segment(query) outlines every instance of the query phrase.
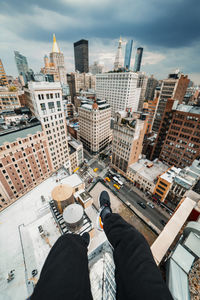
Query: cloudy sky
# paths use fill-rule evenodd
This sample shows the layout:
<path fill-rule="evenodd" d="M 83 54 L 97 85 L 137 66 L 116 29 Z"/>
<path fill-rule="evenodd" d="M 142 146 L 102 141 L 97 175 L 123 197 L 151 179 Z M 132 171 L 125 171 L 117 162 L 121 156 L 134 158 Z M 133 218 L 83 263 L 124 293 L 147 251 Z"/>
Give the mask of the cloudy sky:
<path fill-rule="evenodd" d="M 97 60 L 104 65 L 105 70 L 112 69 L 120 34 L 125 42 L 129 39 L 134 39 L 132 64 L 133 66 L 136 47 L 143 46 L 144 52 L 142 70 L 149 75 L 153 74 L 159 79 L 166 78 L 168 73 L 178 68 L 197 84 L 200 84 L 200 0 L 194 0 L 72 0 L 1 0 L 0 9 L 0 56 L 7 74 L 17 75 L 13 51 L 17 50 L 27 57 L 29 65 L 35 72 L 39 71 L 43 64 L 43 56 L 50 53 L 52 48 L 52 34 L 55 33 L 60 49 L 64 53 L 67 72 L 74 71 L 73 42 L 82 38 L 89 39 L 89 58 L 90 64 Z"/>

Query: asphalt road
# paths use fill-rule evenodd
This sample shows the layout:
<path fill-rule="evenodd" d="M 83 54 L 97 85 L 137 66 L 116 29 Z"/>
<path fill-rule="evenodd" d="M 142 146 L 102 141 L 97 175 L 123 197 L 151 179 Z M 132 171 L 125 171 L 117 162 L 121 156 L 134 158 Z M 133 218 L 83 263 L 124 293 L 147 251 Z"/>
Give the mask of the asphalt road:
<path fill-rule="evenodd" d="M 146 209 L 144 209 L 136 202 L 142 202 L 145 204 L 147 203 L 146 200 L 139 195 L 128 187 L 124 185 L 123 186 L 120 190 L 117 191 L 115 187 L 113 187 L 114 181 L 111 180 L 111 182 L 106 182 L 110 187 L 110 188 L 118 193 L 120 198 L 125 201 L 128 201 L 138 210 L 146 217 L 157 227 L 161 230 L 162 230 L 164 226 L 160 223 L 160 220 L 164 220 L 166 222 L 169 220 L 159 211 L 155 208 L 152 209 L 152 208 L 146 205 Z"/>
<path fill-rule="evenodd" d="M 158 228 L 162 230 L 164 226 L 160 223 L 160 220 L 165 220 L 163 221 L 167 222 L 169 218 L 168 218 L 155 208 L 152 209 L 152 208 L 146 205 L 146 209 L 144 209 L 136 202 L 143 202 L 145 205 L 147 202 L 144 198 L 139 195 L 129 187 L 124 184 L 122 188 L 121 187 L 119 191 L 112 185 L 115 183 L 112 179 L 111 182 L 106 182 L 110 187 L 111 189 L 119 194 L 119 198 L 120 198 L 124 201 L 128 201 L 138 210 L 146 217 Z M 97 162 L 99 161 L 95 159 L 95 160 L 90 162 L 89 164 L 91 169 L 98 168 L 97 174 L 99 174 L 104 180 L 105 176 L 102 177 L 102 174 L 100 174 L 103 170 L 102 166 Z M 85 157 L 89 160 L 91 160 L 91 157 Z M 90 185 L 91 184 L 87 185 L 90 186 Z M 105 171 L 106 173 L 106 168 Z"/>

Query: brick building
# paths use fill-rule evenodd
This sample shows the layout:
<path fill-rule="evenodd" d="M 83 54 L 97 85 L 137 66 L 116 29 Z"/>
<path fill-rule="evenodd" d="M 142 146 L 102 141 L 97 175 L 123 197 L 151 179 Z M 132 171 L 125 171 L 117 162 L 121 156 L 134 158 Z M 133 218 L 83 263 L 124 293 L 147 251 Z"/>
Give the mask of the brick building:
<path fill-rule="evenodd" d="M 157 110 L 158 101 L 158 97 L 157 97 L 152 100 L 148 100 L 148 119 L 147 123 L 146 134 L 147 134 L 151 133 L 152 129 L 152 125 L 154 120 L 156 110 Z"/>
<path fill-rule="evenodd" d="M 42 132 L 42 128 L 40 122 L 36 122 L 35 124 L 25 126 L 16 130 L 16 127 L 1 133 L 0 138 L 1 142 L 0 147 L 0 211 L 4 208 L 46 178 L 51 174 L 53 170 L 47 141 L 44 132 Z"/>
<path fill-rule="evenodd" d="M 194 160 L 198 158 L 200 155 L 200 107 L 196 106 L 191 106 L 180 104 L 177 108 L 173 110 L 172 115 L 171 122 L 168 131 L 164 126 L 162 127 L 166 134 L 166 137 L 159 156 L 159 159 L 166 163 L 170 165 L 174 165 L 177 167 L 183 168 L 192 164 Z"/>
<path fill-rule="evenodd" d="M 190 80 L 188 79 L 187 75 L 185 76 L 179 73 L 175 73 L 173 74 L 169 74 L 168 78 L 162 81 L 161 89 L 160 92 L 159 101 L 152 129 L 157 132 L 158 132 L 160 125 L 167 101 L 170 98 L 176 100 L 178 100 L 179 104 L 181 104 L 183 100 Z"/>
<path fill-rule="evenodd" d="M 155 140 L 150 157 L 150 160 L 154 160 L 154 159 L 159 157 L 162 148 L 162 144 L 163 145 L 171 122 L 173 105 L 177 105 L 177 101 L 175 101 L 172 99 L 168 99 L 165 106 L 160 124 L 156 139 Z"/>

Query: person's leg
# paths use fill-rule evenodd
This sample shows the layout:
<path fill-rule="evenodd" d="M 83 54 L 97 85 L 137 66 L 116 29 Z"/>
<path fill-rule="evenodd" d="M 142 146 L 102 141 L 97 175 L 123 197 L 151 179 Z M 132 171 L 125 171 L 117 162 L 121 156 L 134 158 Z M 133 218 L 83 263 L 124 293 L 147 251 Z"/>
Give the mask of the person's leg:
<path fill-rule="evenodd" d="M 80 236 L 75 234 L 67 234 L 61 236 L 54 245 L 51 250 L 45 262 L 41 272 L 40 277 L 32 295 L 30 300 L 61 300 L 68 299 L 72 300 L 77 299 L 77 300 L 82 299 L 91 300 L 92 298 L 90 286 L 90 281 L 89 276 L 88 265 L 87 248 L 88 244 L 87 240 Z"/>
<path fill-rule="evenodd" d="M 154 260 L 149 246 L 142 234 L 137 231 L 134 227 L 129 224 L 120 216 L 109 211 L 110 206 L 106 203 L 105 208 L 101 209 L 101 214 L 104 230 L 107 237 L 114 249 L 113 255 L 116 269 L 115 272 L 117 299 L 128 299 L 141 300 L 149 299 L 157 300 L 172 299 L 171 295 L 168 289 Z M 100 206 L 104 202 L 100 200 Z M 106 194 L 104 194 L 105 199 Z"/>

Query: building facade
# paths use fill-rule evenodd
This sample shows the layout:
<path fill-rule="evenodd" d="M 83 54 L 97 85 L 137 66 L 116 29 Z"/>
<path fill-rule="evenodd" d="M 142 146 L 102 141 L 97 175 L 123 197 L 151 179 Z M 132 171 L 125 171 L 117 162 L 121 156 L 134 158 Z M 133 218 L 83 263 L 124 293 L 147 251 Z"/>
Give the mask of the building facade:
<path fill-rule="evenodd" d="M 130 66 L 131 60 L 132 50 L 133 40 L 129 40 L 126 44 L 125 52 L 124 67 L 125 69 L 130 70 Z"/>
<path fill-rule="evenodd" d="M 55 67 L 59 75 L 59 79 L 62 84 L 66 84 L 67 82 L 66 71 L 64 59 L 64 55 L 60 50 L 57 44 L 55 35 L 53 35 L 53 45 L 52 52 L 50 54 L 50 61 Z"/>
<path fill-rule="evenodd" d="M 134 72 L 136 72 L 140 71 L 142 58 L 143 53 L 143 49 L 144 48 L 141 47 L 137 48 L 137 50 L 135 58 L 134 68 Z"/>
<path fill-rule="evenodd" d="M 55 82 L 60 81 L 60 78 L 58 70 L 55 66 L 54 63 L 50 62 L 49 63 L 49 59 L 47 55 L 45 55 L 44 58 L 44 66 L 45 67 L 41 68 L 41 73 L 45 75 L 49 78 L 52 78 L 52 80 L 46 80 L 49 81 Z M 36 80 L 36 81 L 40 81 L 40 80 Z M 45 81 L 43 80 L 41 80 L 41 81 Z M 37 79 L 36 77 L 35 79 Z"/>
<path fill-rule="evenodd" d="M 165 141 L 166 136 L 170 125 L 171 124 L 172 114 L 172 110 L 177 106 L 177 102 L 179 101 L 175 101 L 172 99 L 167 99 L 169 100 L 162 100 L 164 101 L 166 101 L 163 112 L 162 113 L 162 117 L 158 131 L 151 154 L 151 160 L 155 160 L 154 159 L 159 157 L 162 147 Z M 159 107 L 157 111 L 159 111 Z M 161 99 L 160 102 L 162 102 L 162 101 Z"/>
<path fill-rule="evenodd" d="M 0 148 L 0 210 L 6 207 L 14 201 L 50 175 L 52 173 L 53 169 L 47 141 L 45 134 L 42 130 L 41 122 L 35 122 L 37 123 L 18 129 L 14 128 L 1 133 L 0 138 L 1 143 Z"/>
<path fill-rule="evenodd" d="M 72 172 L 76 170 L 78 166 L 79 166 L 84 162 L 83 149 L 83 144 L 79 141 L 71 137 L 69 139 L 68 137 L 68 142 L 69 152 L 71 167 Z"/>
<path fill-rule="evenodd" d="M 160 161 L 158 160 L 153 161 L 153 162 L 146 159 L 141 159 L 136 162 L 130 165 L 127 172 L 127 178 L 134 183 L 134 185 L 146 193 L 152 194 L 154 191 L 156 185 L 157 177 L 167 170 L 168 166 Z"/>
<path fill-rule="evenodd" d="M 138 76 L 137 87 L 138 88 L 140 89 L 140 93 L 138 107 L 138 111 L 142 111 L 143 107 L 143 104 L 145 100 L 146 88 L 147 88 L 148 76 L 146 76 L 144 72 L 138 72 Z"/>
<path fill-rule="evenodd" d="M 174 165 L 177 167 L 183 168 L 192 164 L 194 160 L 198 158 L 200 155 L 200 107 L 196 106 L 191 106 L 180 104 L 174 109 L 172 113 L 171 122 L 168 130 L 163 128 L 166 132 L 166 137 L 160 153 L 159 158 L 160 159 L 170 165 Z"/>
<path fill-rule="evenodd" d="M 89 71 L 89 66 L 88 49 L 88 40 L 86 40 L 82 39 L 74 43 L 74 49 L 75 67 L 75 71 L 79 71 L 81 73 L 88 73 Z"/>
<path fill-rule="evenodd" d="M 94 62 L 94 64 L 90 66 L 90 72 L 94 75 L 103 73 L 103 65 L 98 64 L 98 62 Z"/>
<path fill-rule="evenodd" d="M 62 91 L 61 86 L 59 82 L 30 82 L 28 86 L 29 88 L 25 90 L 26 95 L 27 99 L 27 104 L 31 111 L 40 121 L 45 135 L 47 139 L 51 159 L 54 171 L 58 169 L 64 165 L 68 172 L 71 173 L 71 169 L 69 157 L 69 153 L 67 139 L 67 128 L 66 121 L 62 99 Z"/>
<path fill-rule="evenodd" d="M 3 65 L 1 58 L 0 61 L 0 86 L 8 86 L 8 83 L 5 71 Z"/>
<path fill-rule="evenodd" d="M 112 154 L 112 165 L 115 169 L 124 174 L 126 174 L 129 166 L 134 163 L 137 162 L 142 151 L 142 145 L 146 128 L 146 114 L 135 114 L 128 110 L 129 111 L 120 112 L 116 113 L 113 128 Z"/>
<path fill-rule="evenodd" d="M 68 74 L 67 78 L 70 90 L 71 100 L 72 98 L 72 103 L 74 103 L 74 99 L 76 95 L 82 92 L 90 90 L 94 93 L 94 91 L 96 87 L 96 76 L 92 74 L 88 73 L 82 73 L 74 72 L 69 74 Z"/>
<path fill-rule="evenodd" d="M 94 154 L 99 152 L 105 148 L 111 141 L 111 131 L 110 126 L 111 112 L 110 105 L 105 102 L 107 101 L 98 99 L 92 104 L 84 104 L 78 108 L 79 118 L 79 130 L 78 135 L 81 142 L 82 142 L 85 149 Z"/>
<path fill-rule="evenodd" d="M 158 80 L 153 77 L 155 76 L 151 75 L 148 79 L 147 84 L 145 96 L 145 99 L 149 101 L 149 100 L 153 100 L 154 98 L 154 96 L 155 90 L 158 84 Z"/>
<path fill-rule="evenodd" d="M 168 78 L 162 81 L 161 89 L 160 91 L 159 102 L 156 114 L 153 125 L 153 131 L 158 132 L 160 125 L 167 101 L 170 97 L 170 99 L 178 100 L 179 103 L 182 103 L 185 94 L 190 80 L 188 79 L 187 75 L 185 76 L 178 73 L 173 73 L 175 74 L 169 74 Z"/>
<path fill-rule="evenodd" d="M 149 100 L 148 103 L 148 119 L 147 123 L 146 134 L 148 134 L 152 132 L 152 125 L 154 120 L 156 109 L 157 111 L 158 99 L 156 96 L 153 100 Z"/>
<path fill-rule="evenodd" d="M 166 198 L 173 183 L 174 177 L 179 174 L 180 171 L 181 170 L 175 167 L 170 167 L 172 168 L 169 168 L 159 176 L 154 190 L 153 193 L 153 199 L 158 202 L 164 202 Z"/>
<path fill-rule="evenodd" d="M 0 111 L 5 110 L 12 110 L 16 108 L 21 106 L 20 103 L 19 97 L 19 93 L 17 92 L 11 92 L 5 89 L 6 90 L 0 90 Z"/>
<path fill-rule="evenodd" d="M 137 111 L 138 107 L 140 92 L 140 90 L 137 94 L 137 86 L 138 74 L 133 72 L 109 72 L 111 73 L 97 74 L 96 77 L 96 94 L 97 98 L 104 99 L 109 103 L 111 107 L 111 111 L 113 116 L 116 111 L 123 111 L 127 109 L 127 108 L 131 108 L 133 112 Z"/>

